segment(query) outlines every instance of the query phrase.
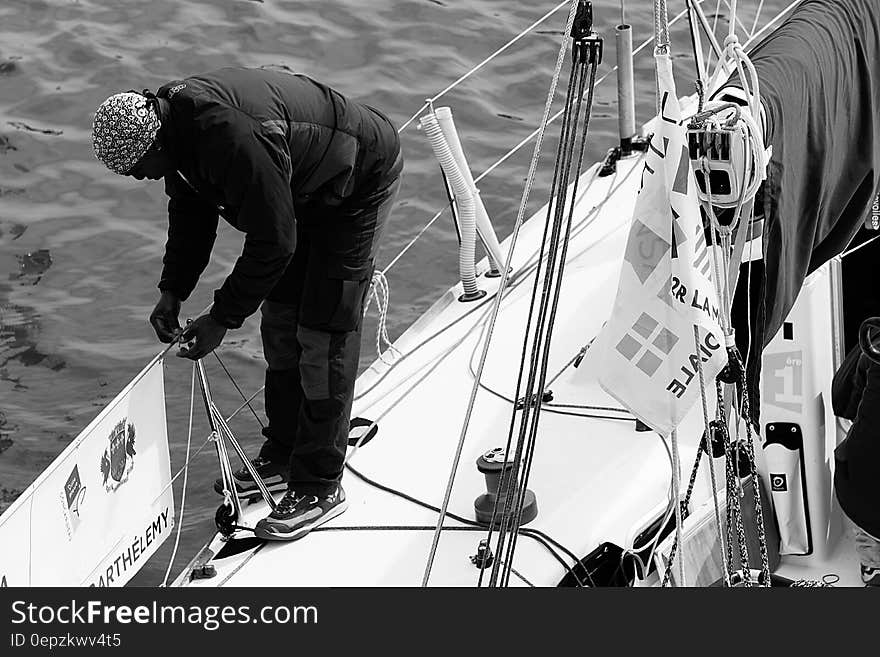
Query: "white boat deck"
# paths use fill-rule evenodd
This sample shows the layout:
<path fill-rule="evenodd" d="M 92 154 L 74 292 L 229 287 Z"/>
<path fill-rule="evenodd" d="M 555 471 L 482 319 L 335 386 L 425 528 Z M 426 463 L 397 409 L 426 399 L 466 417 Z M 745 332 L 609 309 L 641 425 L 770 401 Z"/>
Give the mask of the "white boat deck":
<path fill-rule="evenodd" d="M 440 507 L 458 440 L 478 358 L 498 281 L 482 277 L 479 284 L 490 293 L 477 302 L 459 303 L 460 285 L 448 292 L 394 344 L 406 356 L 391 369 L 379 360 L 360 377 L 353 415 L 373 420 L 381 416 L 378 435 L 354 455 L 350 463 L 370 479 Z M 536 493 L 539 516 L 527 526 L 540 529 L 581 557 L 606 540 L 622 545 L 631 540 L 635 523 L 652 521 L 665 507 L 671 471 L 662 441 L 653 433 L 636 433 L 634 420 L 625 412 L 579 411 L 620 416 L 627 420 L 606 420 L 549 413 L 544 410 L 529 488 Z M 261 547 L 255 558 L 251 553 L 214 561 L 218 576 L 192 584 L 410 586 L 420 585 L 438 514 L 366 484 L 349 472 L 343 481 L 350 507 L 327 525 L 335 530 L 314 532 L 302 541 Z M 596 179 L 596 167 L 582 176 L 564 285 L 556 321 L 549 373 L 556 374 L 594 337 L 611 308 L 640 171 L 641 157 L 621 161 L 617 175 Z M 485 386 L 511 400 L 514 395 L 522 345 L 522 338 L 534 277 L 534 264 L 545 215 L 544 209 L 524 225 L 514 257 L 514 280 L 503 302 L 482 380 Z M 506 443 L 513 404 L 483 389 L 478 394 L 449 510 L 473 520 L 473 500 L 486 489 L 474 462 L 483 452 Z M 473 586 L 480 571 L 469 561 L 485 531 L 444 531 L 430 580 L 432 585 Z M 550 386 L 556 403 L 619 407 L 583 368 L 569 368 Z M 534 539 L 520 538 L 514 568 L 533 584 L 555 585 L 567 571 Z M 683 442 L 696 444 L 703 427 L 695 415 L 682 430 Z M 264 503 L 246 506 L 244 524 L 252 525 L 267 513 Z M 422 529 L 344 531 L 345 527 L 410 526 Z M 690 462 L 694 452 L 691 444 L 683 458 Z M 462 525 L 449 519 L 446 526 Z"/>
<path fill-rule="evenodd" d="M 351 465 L 372 480 L 438 507 L 443 498 L 499 279 L 479 278 L 480 286 L 490 294 L 477 302 L 459 303 L 460 284 L 449 291 L 394 343 L 404 357 L 385 354 L 393 368 L 378 360 L 359 378 L 353 415 L 378 421 L 378 435 L 351 458 Z M 597 419 L 550 413 L 546 407 L 541 415 L 540 430 L 529 487 L 537 495 L 538 517 L 527 526 L 539 529 L 582 558 L 606 540 L 628 548 L 636 535 L 665 512 L 672 472 L 666 450 L 657 434 L 636 432 L 634 419 L 623 413 L 581 410 L 576 412 L 618 415 L 627 420 Z M 347 471 L 343 481 L 349 503 L 348 511 L 298 542 L 261 544 L 251 538 L 252 548 L 233 556 L 211 560 L 216 576 L 190 582 L 188 568 L 177 583 L 195 586 L 419 586 L 422 578 L 439 514 L 374 487 Z M 634 156 L 619 163 L 617 175 L 595 178 L 596 166 L 582 176 L 562 294 L 554 329 L 549 376 L 555 375 L 595 336 L 611 309 L 643 159 Z M 484 478 L 474 463 L 482 453 L 506 443 L 510 421 L 514 395 L 534 275 L 534 264 L 546 210 L 542 209 L 523 227 L 513 260 L 514 279 L 503 302 L 481 382 L 493 391 L 479 390 L 449 508 L 452 513 L 474 520 L 473 500 L 485 491 Z M 470 561 L 487 530 L 444 530 L 430 579 L 432 586 L 475 586 L 480 572 Z M 567 571 L 537 540 L 519 537 L 511 585 L 554 586 Z M 600 390 L 586 360 L 578 369 L 569 366 L 550 386 L 556 403 L 618 407 L 617 403 Z M 779 574 L 794 579 L 839 574 L 842 583 L 858 584 L 849 541 L 834 552 L 831 563 L 817 565 L 786 557 Z M 704 425 L 696 408 L 679 429 L 684 487 Z M 242 524 L 252 526 L 268 512 L 262 501 L 245 507 Z M 224 546 L 217 537 L 195 561 L 203 563 Z M 695 499 L 706 499 L 708 475 L 703 467 Z M 462 524 L 447 517 L 446 527 L 463 528 Z"/>

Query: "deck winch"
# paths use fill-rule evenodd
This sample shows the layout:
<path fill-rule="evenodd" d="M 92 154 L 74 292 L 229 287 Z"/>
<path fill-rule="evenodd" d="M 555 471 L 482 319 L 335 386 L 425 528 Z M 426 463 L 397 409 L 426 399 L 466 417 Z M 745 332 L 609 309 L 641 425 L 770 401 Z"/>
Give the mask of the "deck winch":
<path fill-rule="evenodd" d="M 480 524 L 499 526 L 506 508 L 508 519 L 512 519 L 515 506 L 512 500 L 508 500 L 508 494 L 511 489 L 516 493 L 517 488 L 510 485 L 515 480 L 511 474 L 514 465 L 513 461 L 508 460 L 504 448 L 499 447 L 488 451 L 480 456 L 476 461 L 477 469 L 485 476 L 487 492 L 477 497 L 474 503 L 476 519 Z M 526 524 L 535 518 L 538 512 L 537 508 L 536 497 L 533 491 L 527 489 L 525 493 L 519 525 Z M 502 477 L 504 481 L 504 489 L 501 491 Z M 493 514 L 495 519 L 493 524 Z"/>

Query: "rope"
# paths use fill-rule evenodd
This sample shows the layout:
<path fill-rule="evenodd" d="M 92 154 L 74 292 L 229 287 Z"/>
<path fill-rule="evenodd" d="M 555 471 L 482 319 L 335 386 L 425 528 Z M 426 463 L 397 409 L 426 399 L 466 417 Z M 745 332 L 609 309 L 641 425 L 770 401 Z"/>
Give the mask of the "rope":
<path fill-rule="evenodd" d="M 595 86 L 597 64 L 591 55 L 580 61 L 577 99 L 574 111 L 574 120 L 570 124 L 570 142 L 564 172 L 560 179 L 556 202 L 557 210 L 551 233 L 551 242 L 548 248 L 548 264 L 544 279 L 545 283 L 537 318 L 536 334 L 533 343 L 533 355 L 530 379 L 533 387 L 526 387 L 526 399 L 530 399 L 534 393 L 541 394 L 545 388 L 550 349 L 561 290 L 569 240 L 577 198 L 577 190 L 584 158 Z M 513 508 L 512 527 L 519 527 L 537 439 L 538 424 L 541 407 L 536 405 L 528 436 L 523 443 L 525 424 L 528 418 L 530 405 L 526 404 L 523 410 L 520 435 L 516 451 L 521 455 L 525 447 L 525 464 L 516 502 Z M 565 222 L 565 235 L 561 236 L 575 146 L 574 140 L 583 101 L 585 84 L 587 89 L 585 110 L 577 162 L 574 172 L 574 182 L 571 189 L 571 202 Z M 508 556 L 502 560 L 506 563 L 512 563 L 518 536 L 514 533 L 508 547 Z M 510 570 L 505 567 L 502 582 L 505 587 L 509 584 Z M 537 385 L 534 380 L 534 369 L 539 369 Z M 561 238 L 561 245 L 557 271 L 557 253 Z M 586 51 L 576 46 L 582 58 Z M 515 457 L 514 474 L 520 461 Z M 506 519 L 506 509 L 502 519 L 502 528 Z M 499 545 L 503 532 L 499 529 Z"/>
<path fill-rule="evenodd" d="M 730 587 L 729 570 L 729 565 L 725 560 L 726 551 L 719 507 L 718 492 L 712 449 L 708 405 L 702 359 L 698 358 L 697 363 L 700 385 L 701 399 L 705 430 L 704 439 L 704 446 L 707 458 L 712 491 L 714 512 L 723 568 L 723 577 L 726 586 Z M 699 354 L 699 329 L 695 324 L 694 328 L 695 346 Z"/>
<path fill-rule="evenodd" d="M 185 474 L 187 469 L 194 458 L 198 456 L 203 451 L 205 447 L 215 439 L 213 433 L 208 435 L 204 441 L 194 453 L 187 458 L 183 466 L 178 470 L 165 487 L 163 487 L 154 500 L 158 500 L 175 482 L 179 478 L 181 474 Z M 246 406 L 243 403 L 238 409 L 225 419 L 227 423 L 233 419 Z M 258 391 L 251 395 L 250 400 L 256 397 L 263 389 L 262 386 Z"/>
<path fill-rule="evenodd" d="M 186 497 L 188 477 L 188 469 L 189 457 L 184 467 L 184 477 L 180 507 L 177 524 L 177 530 L 174 545 L 172 551 L 164 577 L 160 587 L 167 587 L 169 576 L 178 550 L 183 524 L 184 513 L 186 505 Z M 191 388 L 187 440 L 186 454 L 189 456 L 191 445 L 195 391 L 195 376 L 196 362 L 192 363 Z"/>
<path fill-rule="evenodd" d="M 385 360 L 383 349 L 383 343 L 392 354 L 399 357 L 401 353 L 393 344 L 387 333 L 387 315 L 390 304 L 390 288 L 386 277 L 382 271 L 376 271 L 373 275 L 366 303 L 364 307 L 363 315 L 366 316 L 374 298 L 376 302 L 378 315 L 376 333 L 376 348 L 379 359 L 387 365 L 392 364 Z"/>
<path fill-rule="evenodd" d="M 758 23 L 762 12 L 765 0 L 760 0 L 756 12 L 751 31 L 750 30 L 749 34 L 750 39 L 754 34 L 757 28 Z"/>
<path fill-rule="evenodd" d="M 712 490 L 716 525 L 723 568 L 723 578 L 726 586 L 730 586 L 728 566 L 725 560 L 725 546 L 719 508 L 718 494 L 711 447 L 711 431 L 708 413 L 708 405 L 705 390 L 705 381 L 702 360 L 698 359 L 697 369 L 698 371 L 704 422 L 704 429 L 703 440 L 698 448 L 694 464 L 692 468 L 687 490 L 680 507 L 688 509 L 695 486 L 697 476 L 704 450 L 707 457 Z M 661 586 L 665 587 L 670 579 L 674 558 L 680 547 L 680 537 L 677 533 L 677 539 L 671 549 L 669 561 L 667 562 Z M 698 325 L 694 325 L 694 335 L 696 352 L 699 353 L 700 342 Z"/>
<path fill-rule="evenodd" d="M 523 340 L 515 398 L 529 400 L 534 397 L 534 366 L 530 370 L 526 391 L 521 396 L 523 379 L 528 348 L 528 338 L 534 312 L 541 266 L 547 244 L 548 229 L 551 224 L 552 210 L 556 209 L 554 220 L 558 215 L 558 209 L 561 204 L 564 208 L 564 200 L 557 197 L 555 209 L 553 205 L 553 200 L 564 159 L 563 155 L 569 135 L 573 92 L 576 82 L 573 68 L 572 68 L 565 97 L 560 139 L 558 143 L 547 213 L 538 254 L 535 276 Z M 513 468 L 502 470 L 498 490 L 507 490 L 508 482 L 511 478 L 516 479 L 522 456 L 522 441 L 530 405 L 525 403 L 522 417 Z M 506 539 L 512 496 L 507 494 L 499 528 L 499 537 L 496 551 L 500 560 L 504 558 L 502 541 Z M 516 420 L 516 412 L 511 417 L 504 454 L 509 456 Z M 491 543 L 492 531 L 496 524 L 499 500 L 496 496 L 487 537 L 487 543 Z M 500 561 L 494 564 L 490 578 L 490 585 L 496 585 Z M 563 47 L 572 28 L 570 24 L 563 34 Z M 551 257 L 555 259 L 555 253 L 551 251 L 547 255 L 548 270 Z M 482 584 L 485 568 L 481 568 L 478 586 Z M 556 233 L 559 224 L 553 222 L 553 232 Z M 489 349 L 487 340 L 484 350 Z M 577 11 L 573 3 L 573 11 Z"/>
<path fill-rule="evenodd" d="M 854 253 L 878 239 L 880 239 L 880 234 L 871 238 L 859 245 L 855 247 L 844 252 L 839 256 L 841 259 L 850 255 Z"/>
<path fill-rule="evenodd" d="M 433 539 L 423 579 L 422 585 L 427 586 L 438 546 L 444 518 L 446 515 L 454 481 L 475 402 L 479 382 L 485 363 L 491 338 L 500 308 L 503 292 L 506 286 L 511 268 L 512 259 L 519 233 L 524 219 L 527 202 L 535 176 L 543 138 L 566 51 L 567 39 L 563 37 L 558 54 L 556 64 L 545 104 L 541 125 L 541 131 L 536 142 L 523 194 L 511 237 L 506 260 L 502 273 L 489 322 L 488 337 L 480 359 L 476 380 L 472 389 L 447 486 L 436 530 Z M 577 0 L 572 0 L 565 33 L 570 31 L 577 7 Z"/>
<path fill-rule="evenodd" d="M 531 528 L 524 528 L 519 531 L 524 535 L 541 543 L 582 587 L 583 583 L 577 575 L 574 569 L 581 565 L 578 557 L 570 550 L 550 536 L 539 530 Z M 349 464 L 345 467 L 357 477 L 369 485 L 383 491 L 439 514 L 440 509 L 415 497 L 369 478 Z M 462 527 L 444 527 L 445 530 L 470 531 L 480 531 L 484 530 L 484 525 L 450 512 L 446 512 L 448 517 L 466 526 Z M 375 530 L 400 529 L 430 531 L 436 530 L 435 526 L 397 526 L 393 527 L 379 526 L 362 526 L 364 527 L 332 528 L 318 528 L 326 530 L 352 529 Z M 574 565 L 570 566 L 555 552 L 554 548 L 558 549 L 574 561 Z"/>
<path fill-rule="evenodd" d="M 533 131 L 491 165 L 481 174 L 475 178 L 474 182 L 478 183 L 518 152 L 523 147 L 538 136 L 543 134 L 547 124 L 554 123 L 562 114 L 562 109 L 549 118 L 546 122 L 542 121 L 538 128 Z M 385 275 L 441 216 L 446 211 L 447 207 L 436 211 L 432 217 L 413 239 L 408 243 L 403 248 L 381 272 Z M 599 85 L 617 71 L 619 67 L 615 65 L 595 81 L 595 86 Z M 655 40 L 652 35 L 633 50 L 633 55 L 638 54 Z M 430 105 L 426 102 L 400 130 L 406 127 L 414 120 Z M 679 13 L 669 22 L 670 27 L 687 15 L 687 8 Z M 701 4 L 707 0 L 695 0 L 696 6 Z M 438 98 L 443 94 L 439 94 L 433 98 Z"/>
<path fill-rule="evenodd" d="M 746 445 L 750 470 L 754 487 L 755 508 L 759 547 L 762 568 L 763 584 L 770 587 L 770 577 L 769 560 L 763 513 L 763 506 L 760 494 L 760 489 L 755 456 L 750 407 L 750 403 L 745 371 L 745 367 L 741 365 L 740 369 L 741 375 L 742 397 L 741 408 L 739 416 L 745 418 L 746 434 Z"/>
<path fill-rule="evenodd" d="M 426 100 L 424 104 L 398 129 L 398 133 L 401 133 L 418 118 L 420 114 L 447 93 L 470 77 L 473 74 L 490 62 L 507 49 L 549 18 L 571 0 L 564 0 L 497 50 L 448 86 L 432 97 Z"/>
<path fill-rule="evenodd" d="M 259 416 L 249 402 L 254 398 L 247 398 L 224 363 L 215 349 L 212 353 L 213 353 L 216 358 L 229 379 L 244 401 L 244 403 L 249 409 L 256 420 L 260 425 L 262 429 L 266 427 Z"/>
<path fill-rule="evenodd" d="M 668 11 L 666 3 L 666 0 L 654 0 L 654 5 L 653 10 L 655 24 L 654 28 L 655 48 L 655 53 L 663 53 L 668 52 L 670 44 Z"/>
<path fill-rule="evenodd" d="M 682 506 L 680 502 L 680 488 L 681 470 L 677 431 L 673 429 L 671 437 L 673 464 L 673 486 L 675 505 L 675 515 L 676 519 L 675 534 L 675 542 L 672 549 L 682 546 L 682 537 L 681 532 L 683 519 L 682 518 Z M 682 553 L 684 549 L 678 549 L 679 586 L 686 586 Z M 667 568 L 671 568 L 674 557 L 671 558 Z M 699 459 L 700 453 L 698 448 L 697 458 Z"/>

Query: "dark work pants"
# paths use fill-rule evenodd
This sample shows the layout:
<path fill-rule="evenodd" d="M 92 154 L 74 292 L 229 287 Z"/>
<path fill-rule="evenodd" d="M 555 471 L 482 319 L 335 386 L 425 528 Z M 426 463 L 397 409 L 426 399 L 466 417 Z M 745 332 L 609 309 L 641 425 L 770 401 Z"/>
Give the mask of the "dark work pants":
<path fill-rule="evenodd" d="M 331 492 L 342 476 L 349 433 L 349 424 L 360 351 L 363 307 L 374 268 L 374 261 L 401 181 L 397 179 L 365 197 L 349 201 L 344 205 L 297 212 L 297 246 L 283 277 L 262 304 L 261 332 L 264 354 L 268 367 L 265 380 L 265 404 L 268 426 L 262 431 L 267 438 L 259 455 L 275 462 L 290 462 L 290 488 L 302 494 L 319 495 Z"/>

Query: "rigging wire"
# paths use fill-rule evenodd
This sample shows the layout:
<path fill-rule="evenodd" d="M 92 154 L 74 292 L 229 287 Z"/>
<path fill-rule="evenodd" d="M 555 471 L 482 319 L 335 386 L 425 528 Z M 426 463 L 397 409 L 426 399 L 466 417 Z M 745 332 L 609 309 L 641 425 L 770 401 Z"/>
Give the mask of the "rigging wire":
<path fill-rule="evenodd" d="M 545 105 L 542 121 L 542 130 L 536 142 L 530 167 L 510 241 L 506 261 L 503 267 L 498 290 L 496 294 L 490 319 L 487 341 L 479 362 L 477 382 L 482 374 L 491 338 L 500 308 L 503 292 L 506 287 L 516 243 L 524 218 L 528 199 L 535 176 L 544 134 L 562 67 L 566 48 L 565 36 L 561 44 Z M 443 517 L 446 513 L 470 418 L 472 414 L 478 388 L 475 383 L 472 389 L 453 463 L 441 512 L 422 582 L 423 587 L 427 585 L 438 545 L 443 522 Z M 566 32 L 571 29 L 578 4 L 576 0 L 572 0 L 566 28 Z"/>
<path fill-rule="evenodd" d="M 758 23 L 762 12 L 765 0 L 760 0 L 757 8 L 753 23 L 752 28 L 749 33 L 749 39 L 753 36 L 757 28 Z"/>
<path fill-rule="evenodd" d="M 489 586 L 497 585 L 500 574 L 502 586 L 508 584 L 510 573 L 507 566 L 500 572 L 501 562 L 512 564 L 517 535 L 514 529 L 521 524 L 523 508 L 541 408 L 540 404 L 532 404 L 530 400 L 541 398 L 546 380 L 550 346 L 573 217 L 585 146 L 599 56 L 598 43 L 583 16 L 578 30 L 566 29 L 566 36 L 578 36 L 573 43 L 573 56 L 560 141 L 558 147 L 541 250 L 547 249 L 548 256 L 540 300 L 536 307 L 540 271 L 536 274 L 525 332 L 516 397 L 525 399 L 520 417 L 517 443 L 511 467 L 502 469 L 500 490 L 516 490 L 516 495 L 505 494 L 498 532 L 497 551 L 500 559 L 493 564 Z M 589 77 L 589 83 L 580 152 L 572 190 L 571 207 L 565 222 L 569 188 L 585 86 Z M 535 318 L 530 363 L 524 395 L 520 395 L 533 316 Z M 512 413 L 505 455 L 509 457 L 517 415 Z M 499 500 L 496 496 L 487 542 L 491 543 L 492 530 L 498 518 Z M 504 487 L 507 480 L 515 482 L 515 486 Z M 533 405 L 535 409 L 531 425 L 529 419 Z M 563 223 L 566 236 L 562 239 Z M 549 242 L 547 238 L 548 227 L 550 231 Z M 518 475 L 522 466 L 523 476 Z M 586 6 L 579 3 L 581 10 Z M 584 32 L 590 29 L 589 36 Z"/>
<path fill-rule="evenodd" d="M 447 93 L 470 77 L 474 73 L 490 62 L 512 45 L 525 36 L 539 25 L 545 21 L 572 0 L 564 0 L 557 5 L 543 16 L 522 31 L 504 45 L 438 93 L 432 97 L 426 100 L 424 104 L 398 129 L 398 133 L 401 133 L 418 118 L 421 113 L 430 107 L 432 103 L 438 100 Z"/>
<path fill-rule="evenodd" d="M 245 404 L 249 409 L 256 420 L 263 429 L 265 425 L 251 404 L 250 401 L 243 392 L 225 364 L 215 349 L 212 353 L 213 353 L 219 363 L 230 381 L 243 399 Z"/>
<path fill-rule="evenodd" d="M 541 133 L 543 123 L 528 135 L 491 165 L 481 174 L 474 178 L 475 185 L 481 181 Z M 414 238 L 410 240 L 382 271 L 385 275 L 443 214 L 449 208 L 445 205 L 442 209 L 438 210 Z M 616 65 L 596 80 L 596 87 L 602 83 L 618 70 Z M 653 42 L 653 36 L 644 41 L 632 51 L 634 56 Z M 670 26 L 674 25 L 688 13 L 686 8 L 669 21 Z M 549 119 L 546 123 L 554 123 L 562 114 L 562 109 Z M 408 126 L 427 106 L 427 102 L 404 126 Z M 707 0 L 695 0 L 694 5 L 700 5 Z"/>
<path fill-rule="evenodd" d="M 546 218 L 540 243 L 537 264 L 523 340 L 515 398 L 525 400 L 521 422 L 523 427 L 533 398 L 532 390 L 528 389 L 521 396 L 524 370 L 528 351 L 529 335 L 532 323 L 538 286 L 541 276 L 541 265 L 544 261 L 544 253 L 547 246 L 547 237 L 551 222 L 551 215 L 565 201 L 557 196 L 554 203 L 554 191 L 557 187 L 562 161 L 561 157 L 570 128 L 570 112 L 576 80 L 573 67 L 569 74 L 568 88 L 565 97 L 565 105 L 561 130 L 561 135 L 557 148 Z M 493 566 L 490 585 L 495 586 L 499 564 L 504 558 L 501 536 L 507 536 L 506 515 L 502 515 L 499 528 L 499 538 L 496 549 L 499 559 Z M 513 471 L 517 468 L 521 455 L 519 451 L 514 457 L 514 467 L 502 469 L 498 490 L 508 490 L 507 480 L 517 477 Z M 571 19 L 564 32 L 560 54 L 562 55 L 567 47 L 578 3 L 574 1 L 572 5 Z M 492 533 L 498 519 L 498 506 L 500 497 L 496 495 L 486 540 L 487 544 L 491 544 Z M 517 416 L 515 411 L 511 415 L 506 445 L 504 449 L 505 461 L 509 455 Z M 510 494 L 505 494 L 504 510 L 507 511 L 512 498 Z M 485 563 L 481 569 L 477 585 L 481 586 L 485 568 Z M 547 268 L 551 259 L 555 259 L 555 253 L 547 252 Z M 484 355 L 488 350 L 490 336 L 484 347 Z M 556 230 L 555 224 L 551 233 Z"/>
<path fill-rule="evenodd" d="M 236 386 L 239 392 L 245 400 L 245 404 L 244 404 L 237 409 L 235 413 L 231 416 L 230 415 L 230 419 L 240 411 L 246 405 L 248 406 L 259 422 L 259 418 L 256 414 L 251 406 L 250 407 L 249 401 L 253 399 L 262 389 L 262 388 L 255 393 L 249 398 L 245 397 L 243 392 Z M 174 479 L 172 479 L 172 482 L 180 475 L 181 471 L 184 472 L 184 480 L 186 483 L 186 474 L 185 469 L 187 468 L 192 457 L 189 457 L 186 462 L 184 468 L 175 475 Z M 425 226 L 416 238 L 417 239 L 421 236 L 430 225 L 435 221 L 437 217 L 439 217 L 442 212 L 442 210 L 435 215 L 435 216 L 427 226 Z M 477 179 L 478 180 L 489 173 L 492 170 L 502 161 L 511 155 L 513 151 L 512 151 L 500 161 L 494 165 Z M 455 83 L 439 94 L 434 98 L 436 98 L 440 97 L 443 93 L 445 93 L 451 89 L 454 86 L 460 82 L 465 78 L 461 78 L 460 80 Z M 199 449 L 196 453 L 192 455 L 193 457 L 199 453 L 210 440 L 210 437 Z M 548 121 L 545 121 L 542 126 L 542 129 L 546 128 L 546 124 L 550 122 L 559 116 L 558 113 L 557 115 Z M 397 260 L 403 253 L 402 253 L 384 270 L 383 271 L 383 272 L 390 268 Z M 687 12 L 683 12 L 680 14 L 672 21 L 673 23 L 686 13 Z M 650 43 L 650 39 L 641 46 L 636 50 L 636 52 L 649 43 Z M 232 378 L 222 361 L 220 361 L 223 366 L 224 369 L 230 377 L 231 380 Z M 604 76 L 598 81 L 594 84 L 598 84 L 606 78 L 608 74 Z M 566 3 L 562 3 L 555 9 L 550 13 L 553 13 Z M 167 351 L 174 345 L 172 345 L 165 349 L 164 353 L 162 354 L 167 353 Z M 491 60 L 495 55 L 484 61 L 484 64 Z M 521 142 L 521 144 L 517 146 L 516 150 L 517 150 L 526 142 Z M 852 252 L 865 245 L 866 244 L 864 244 L 857 247 L 851 251 Z M 798 2 L 794 2 L 790 5 L 789 9 L 790 8 L 796 4 Z M 848 252 L 840 256 L 842 257 L 849 254 L 851 252 Z M 533 133 L 534 134 L 528 138 L 530 139 L 537 133 Z M 621 8 L 623 12 L 623 3 L 621 3 Z M 771 22 L 775 22 L 780 17 L 776 17 L 778 18 Z M 415 119 L 418 115 L 418 112 L 414 117 Z M 474 71 L 471 71 L 465 77 L 470 74 Z M 871 242 L 872 241 L 877 238 L 872 238 Z M 411 123 L 413 119 L 407 123 Z M 545 18 L 550 15 L 549 13 Z M 409 248 L 410 244 L 406 247 Z M 499 297 L 503 295 L 499 294 Z M 218 361 L 220 360 L 218 355 Z M 406 126 L 407 125 L 403 126 L 405 128 Z M 717 17 L 716 15 L 716 19 L 717 21 Z M 787 11 L 789 10 L 784 10 Z M 623 19 L 623 14 L 622 17 Z M 540 19 L 543 20 L 545 19 Z M 495 54 L 497 55 L 498 53 Z M 401 130 L 403 129 L 402 127 Z M 511 251 L 512 253 L 512 248 Z M 188 450 L 189 452 L 189 447 Z"/>
<path fill-rule="evenodd" d="M 166 587 L 177 553 L 183 525 L 184 512 L 186 507 L 186 497 L 188 478 L 188 466 L 184 472 L 184 479 L 182 487 L 181 500 L 177 521 L 177 529 L 173 548 L 163 580 L 159 587 Z M 192 368 L 190 401 L 188 427 L 186 450 L 187 457 L 189 457 L 191 446 L 193 420 L 195 391 L 195 378 L 196 364 L 193 360 Z"/>

